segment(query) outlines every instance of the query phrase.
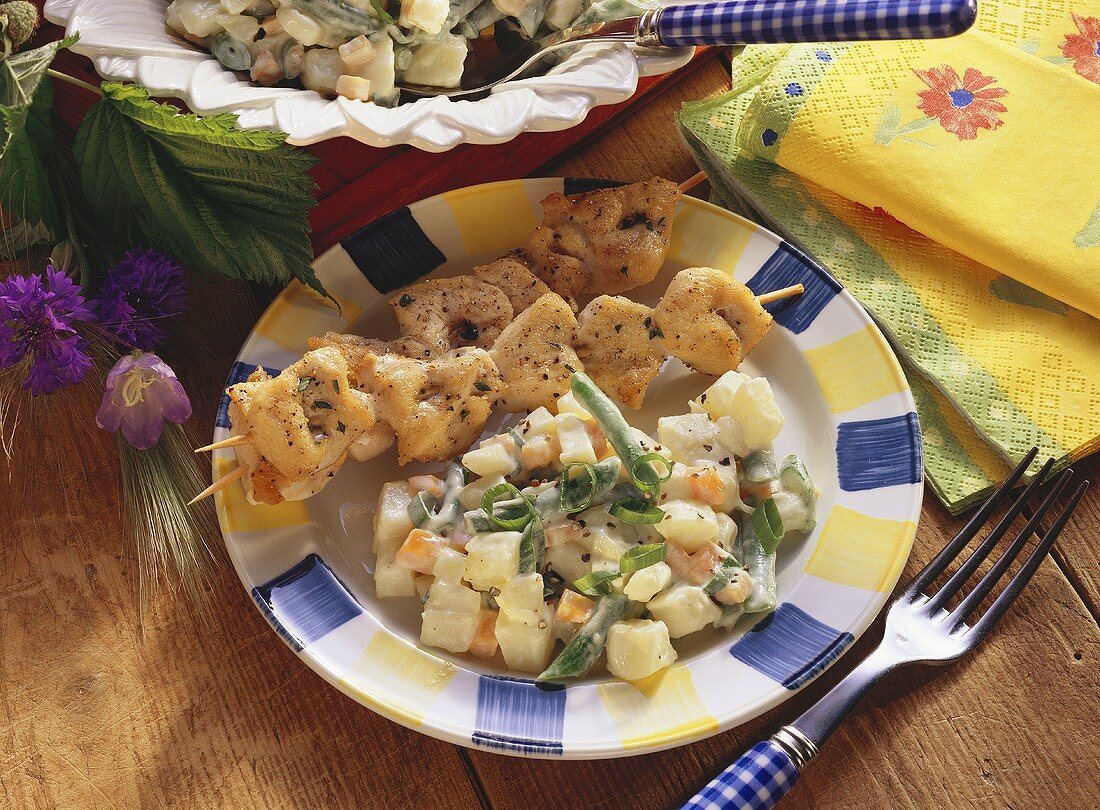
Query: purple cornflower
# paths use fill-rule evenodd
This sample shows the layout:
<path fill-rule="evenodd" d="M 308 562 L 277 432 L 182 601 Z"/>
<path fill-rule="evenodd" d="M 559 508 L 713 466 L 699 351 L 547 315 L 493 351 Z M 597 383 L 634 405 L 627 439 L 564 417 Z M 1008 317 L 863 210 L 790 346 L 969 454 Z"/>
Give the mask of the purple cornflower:
<path fill-rule="evenodd" d="M 96 419 L 97 426 L 112 433 L 120 429 L 127 442 L 137 449 L 144 450 L 154 446 L 160 438 L 166 421 L 178 424 L 185 422 L 191 416 L 191 405 L 187 394 L 171 368 L 156 355 L 148 352 L 134 352 L 120 358 L 106 377 L 105 391 Z"/>
<path fill-rule="evenodd" d="M 88 343 L 75 332 L 75 323 L 94 321 L 93 310 L 85 302 L 81 288 L 62 272 L 47 265 L 45 278 L 36 274 L 11 276 L 0 281 L 0 368 L 8 368 L 29 360 L 28 374 L 22 386 L 35 395 L 48 394 L 62 387 L 81 382 L 92 363 L 88 353 Z"/>
<path fill-rule="evenodd" d="M 182 270 L 171 258 L 152 250 L 136 248 L 127 253 L 119 265 L 108 271 L 106 280 L 96 302 L 100 325 L 103 330 L 127 346 L 151 351 L 166 335 L 165 320 L 185 310 L 186 296 L 182 278 Z"/>

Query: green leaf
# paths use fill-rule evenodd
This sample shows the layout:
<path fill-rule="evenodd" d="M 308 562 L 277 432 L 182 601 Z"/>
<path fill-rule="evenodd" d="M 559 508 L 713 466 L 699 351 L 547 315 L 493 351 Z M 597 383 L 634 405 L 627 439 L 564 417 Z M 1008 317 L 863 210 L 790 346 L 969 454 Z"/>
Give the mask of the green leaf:
<path fill-rule="evenodd" d="M 0 123 L 11 136 L 0 158 L 0 206 L 10 217 L 10 227 L 4 230 L 5 242 L 12 243 L 23 242 L 23 247 L 47 239 L 56 232 L 58 218 L 47 165 L 53 149 L 52 110 L 52 87 L 47 81 L 37 91 L 31 105 L 26 108 L 0 107 Z M 15 239 L 15 232 L 21 232 L 25 238 Z"/>
<path fill-rule="evenodd" d="M 79 37 L 73 36 L 34 49 L 14 54 L 0 61 L 0 160 L 4 157 L 9 147 L 22 130 L 33 101 L 51 63 L 60 49 L 65 48 L 76 42 Z"/>
<path fill-rule="evenodd" d="M 307 216 L 315 203 L 309 169 L 316 162 L 307 151 L 287 146 L 283 132 L 235 129 L 236 117 L 228 114 L 199 117 L 151 100 L 141 85 L 103 83 L 104 98 L 87 113 L 77 135 L 75 147 L 85 196 L 98 211 L 102 226 L 123 249 L 139 241 L 165 251 L 193 270 L 235 278 L 283 285 L 293 277 L 331 299 L 311 269 L 312 254 Z"/>

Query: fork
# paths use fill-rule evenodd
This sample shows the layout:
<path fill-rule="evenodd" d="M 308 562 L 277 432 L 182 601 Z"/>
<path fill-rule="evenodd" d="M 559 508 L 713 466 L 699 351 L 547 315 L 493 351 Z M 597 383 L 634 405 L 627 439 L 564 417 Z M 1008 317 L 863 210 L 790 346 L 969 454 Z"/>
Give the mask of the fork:
<path fill-rule="evenodd" d="M 946 606 L 1005 536 L 1049 472 L 1054 460 L 1050 458 L 985 538 L 936 593 L 926 595 L 929 586 L 957 559 L 1016 485 L 1038 453 L 1034 447 L 966 525 L 902 590 L 888 610 L 884 639 L 870 655 L 804 714 L 749 750 L 690 799 L 680 810 L 731 810 L 735 808 L 758 810 L 771 807 L 793 786 L 799 774 L 850 711 L 875 683 L 898 667 L 916 663 L 948 665 L 970 652 L 986 637 L 1037 570 L 1090 484 L 1083 480 L 1025 562 L 986 611 L 969 626 L 965 622 L 999 582 L 1069 482 L 1073 470 L 1061 473 L 1019 534 L 990 569 L 952 611 Z"/>

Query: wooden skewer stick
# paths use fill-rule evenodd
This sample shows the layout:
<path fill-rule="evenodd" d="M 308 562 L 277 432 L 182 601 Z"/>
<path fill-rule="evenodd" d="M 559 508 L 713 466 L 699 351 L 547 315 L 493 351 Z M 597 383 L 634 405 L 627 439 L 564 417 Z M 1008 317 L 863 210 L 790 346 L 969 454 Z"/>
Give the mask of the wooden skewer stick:
<path fill-rule="evenodd" d="M 802 294 L 805 290 L 804 285 L 800 283 L 788 287 L 762 294 L 756 298 L 758 304 L 762 306 L 789 297 Z"/>
<path fill-rule="evenodd" d="M 678 188 L 681 194 L 685 194 L 700 183 L 707 179 L 707 175 L 704 171 L 700 171 L 688 179 L 679 184 Z"/>
<path fill-rule="evenodd" d="M 229 437 L 220 441 L 201 447 L 194 449 L 195 453 L 205 452 L 234 447 L 251 443 L 251 437 L 247 434 L 242 434 Z"/>
<path fill-rule="evenodd" d="M 246 466 L 241 465 L 212 484 L 197 495 L 187 504 L 189 506 L 227 487 L 235 481 L 243 477 L 247 474 L 248 470 Z"/>

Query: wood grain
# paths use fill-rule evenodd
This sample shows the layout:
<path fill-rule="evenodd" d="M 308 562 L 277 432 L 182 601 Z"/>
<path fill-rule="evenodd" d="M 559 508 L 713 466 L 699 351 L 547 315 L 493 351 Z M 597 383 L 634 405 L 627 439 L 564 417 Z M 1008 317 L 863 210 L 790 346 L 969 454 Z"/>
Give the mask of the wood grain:
<path fill-rule="evenodd" d="M 41 411 L 6 480 L 0 481 L 0 804 L 10 808 L 188 807 L 675 807 L 750 744 L 805 708 L 865 654 L 882 633 L 878 622 L 835 667 L 783 706 L 750 724 L 694 745 L 642 757 L 590 763 L 520 760 L 447 745 L 382 719 L 336 692 L 299 662 L 260 618 L 222 554 L 203 615 L 165 597 L 143 636 L 136 619 L 135 566 L 123 545 L 114 452 L 110 438 L 89 427 L 99 397 L 89 389 L 62 408 Z M 879 686 L 844 724 L 783 807 L 1087 807 L 1100 805 L 1095 730 L 1100 644 L 1095 618 L 1100 491 L 1095 490 L 1033 582 L 981 652 L 950 669 L 910 669 Z M 713 61 L 567 158 L 544 168 L 542 173 L 639 179 L 658 173 L 680 181 L 696 170 L 674 134 L 671 117 L 681 101 L 717 93 L 728 84 L 727 67 Z M 218 386 L 268 294 L 235 283 L 196 283 L 191 312 L 165 352 L 196 396 L 194 423 L 204 434 L 212 420 Z M 907 578 L 959 527 L 928 495 Z M 1095 480 L 1100 462 L 1085 464 Z"/>

